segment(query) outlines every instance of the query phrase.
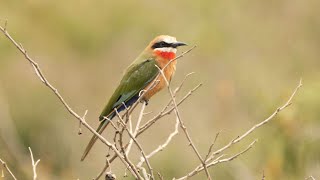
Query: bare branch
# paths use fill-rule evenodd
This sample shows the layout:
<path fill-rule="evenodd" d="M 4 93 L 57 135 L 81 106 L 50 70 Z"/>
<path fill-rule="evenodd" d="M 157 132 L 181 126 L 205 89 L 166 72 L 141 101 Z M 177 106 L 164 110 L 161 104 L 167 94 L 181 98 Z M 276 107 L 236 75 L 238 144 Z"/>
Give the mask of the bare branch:
<path fill-rule="evenodd" d="M 213 147 L 220 133 L 221 132 L 218 132 L 215 137 L 214 141 L 213 142 L 210 146 L 207 154 L 204 161 L 208 161 L 206 160 L 211 156 L 212 150 Z"/>
<path fill-rule="evenodd" d="M 298 91 L 302 86 L 302 80 L 300 79 L 299 83 L 287 101 L 283 105 L 276 109 L 274 113 L 273 113 L 266 119 L 259 123 L 255 125 L 247 131 L 242 134 L 242 135 L 235 138 L 228 143 L 228 144 L 216 151 L 211 153 L 212 154 L 208 157 L 207 157 L 205 162 L 207 165 L 209 167 L 216 164 L 230 161 L 249 150 L 255 143 L 257 140 L 250 144 L 247 149 L 239 153 L 239 154 L 229 158 L 220 160 L 220 158 L 225 155 L 223 154 L 218 158 L 214 159 L 216 155 L 217 155 L 223 152 L 228 149 L 235 144 L 239 142 L 243 139 L 245 138 L 254 131 L 274 118 L 279 112 L 283 110 L 287 107 L 292 104 L 292 101 Z M 194 168 L 196 169 L 192 171 L 187 175 L 181 178 L 178 179 L 180 180 L 185 179 L 194 175 L 198 173 L 202 170 L 204 170 L 202 164 Z"/>
<path fill-rule="evenodd" d="M 305 179 L 306 180 L 317 180 L 312 176 L 310 176 Z"/>
<path fill-rule="evenodd" d="M 229 148 L 234 144 L 238 143 L 239 142 L 254 131 L 258 128 L 267 123 L 275 117 L 279 112 L 283 110 L 287 107 L 292 104 L 292 100 L 302 85 L 302 80 L 300 80 L 298 85 L 295 89 L 290 97 L 286 102 L 285 104 L 275 110 L 268 118 L 261 122 L 255 125 L 247 131 L 240 136 L 236 138 L 230 142 L 225 146 L 218 150 L 213 153 L 213 155 L 216 155 L 224 151 Z M 210 161 L 210 158 L 207 160 Z"/>
<path fill-rule="evenodd" d="M 173 138 L 173 137 L 177 135 L 179 131 L 178 132 L 179 128 L 179 122 L 178 118 L 176 118 L 176 122 L 174 131 L 170 134 L 166 141 L 162 145 L 158 145 L 160 146 L 145 157 L 149 159 L 150 158 L 156 154 L 161 151 L 170 143 Z M 145 161 L 145 159 L 144 158 L 140 158 L 140 162 L 136 165 L 138 166 L 142 166 L 142 165 Z"/>
<path fill-rule="evenodd" d="M 171 61 L 165 65 L 162 70 L 160 67 L 156 66 L 159 70 L 162 76 L 165 81 L 169 92 L 174 106 L 174 111 L 176 116 L 179 120 L 180 126 L 189 142 L 192 148 L 196 154 L 198 158 L 202 164 L 205 170 L 207 176 L 209 180 L 211 180 L 211 177 L 209 172 L 206 166 L 205 162 L 202 158 L 199 152 L 193 142 L 190 136 L 184 123 L 181 118 L 180 113 L 177 106 L 177 102 L 176 101 L 173 93 L 170 87 L 169 81 L 167 79 L 163 71 Z"/>
<path fill-rule="evenodd" d="M 156 173 L 158 174 L 160 180 L 164 180 L 164 179 L 160 172 Z"/>
<path fill-rule="evenodd" d="M 143 179 L 143 178 L 139 173 L 139 172 L 131 161 L 130 161 L 128 156 L 126 155 L 124 146 L 123 145 L 122 136 L 123 138 L 123 132 L 119 132 L 120 138 L 119 142 L 121 147 L 121 151 L 123 152 L 124 160 L 125 158 L 126 162 L 129 162 L 127 167 L 130 167 L 129 170 L 131 169 L 137 176 L 138 179 Z M 131 134 L 129 130 L 127 128 L 126 125 L 121 116 L 115 107 L 115 111 L 117 116 L 120 123 L 123 127 L 126 131 L 127 130 L 128 134 Z"/>
<path fill-rule="evenodd" d="M 194 46 L 189 49 L 186 51 L 182 53 L 178 56 L 170 60 L 162 69 L 164 69 L 168 66 L 174 61 L 181 58 L 185 55 L 187 54 L 197 47 L 195 44 Z"/>
<path fill-rule="evenodd" d="M 142 103 L 141 111 L 140 112 L 137 122 L 136 127 L 133 133 L 132 132 L 131 130 L 128 130 L 132 133 L 133 137 L 136 137 L 137 133 L 139 129 L 140 125 L 144 112 L 146 105 L 146 103 Z M 132 146 L 132 144 L 134 140 L 131 138 L 128 145 L 125 153 L 128 155 L 126 156 L 128 156 Z"/>
<path fill-rule="evenodd" d="M 40 161 L 40 159 L 38 159 L 35 163 L 32 151 L 30 147 L 28 147 L 30 154 L 30 155 L 32 162 L 33 173 L 34 177 L 33 175 L 33 180 L 36 180 L 37 178 L 36 168 L 38 164 Z"/>
<path fill-rule="evenodd" d="M 2 164 L 2 168 L 6 170 L 11 176 L 14 180 L 17 180 L 15 176 L 12 172 L 7 165 L 5 161 L 3 161 L 0 157 L 0 163 Z M 3 170 L 2 173 L 2 177 L 5 177 L 3 173 Z"/>
<path fill-rule="evenodd" d="M 22 45 L 17 43 L 11 36 L 7 31 L 6 28 L 1 27 L 0 25 L 0 30 L 8 39 L 13 45 L 15 45 L 18 50 L 23 54 L 25 58 L 32 66 L 33 67 L 36 74 L 43 84 L 49 88 L 56 96 L 67 110 L 70 114 L 80 121 L 83 125 L 101 140 L 101 141 L 115 152 L 117 156 L 119 156 L 122 163 L 126 166 L 128 166 L 128 163 L 114 145 L 108 141 L 102 136 L 98 133 L 80 116 L 74 111 L 72 109 L 64 99 L 56 88 L 47 80 L 42 71 L 39 65 L 28 55 L 26 50 L 24 49 Z M 137 173 L 131 171 L 135 178 L 138 178 L 138 174 L 135 174 Z"/>
<path fill-rule="evenodd" d="M 258 140 L 254 140 L 253 142 L 249 144 L 247 148 L 246 148 L 240 152 L 228 158 L 222 159 L 223 156 L 227 156 L 224 154 L 220 156 L 210 163 L 206 164 L 207 169 L 208 168 L 215 165 L 222 163 L 231 161 L 250 150 L 257 141 Z M 185 176 L 182 177 L 177 179 L 174 178 L 174 180 L 183 180 L 188 179 L 188 178 L 193 176 L 204 170 L 204 167 L 201 165 L 199 165 L 199 166 Z"/>
<path fill-rule="evenodd" d="M 153 169 L 152 169 L 151 165 L 146 157 L 145 153 L 142 147 L 133 134 L 130 132 L 128 128 L 127 128 L 125 123 L 120 115 L 116 109 L 117 116 L 119 119 L 119 120 L 130 137 L 136 145 L 140 151 L 142 155 L 145 160 L 150 173 L 151 177 L 152 180 L 154 179 Z M 143 168 L 138 166 L 138 168 L 142 169 L 143 171 Z M 125 156 L 127 156 L 125 152 L 124 151 Z M 144 110 L 144 107 L 141 109 Z M 142 113 L 140 114 L 143 114 L 143 110 Z M 148 177 L 147 179 L 149 179 Z M 143 173 L 144 175 L 144 172 Z"/>
<path fill-rule="evenodd" d="M 170 100 L 160 113 L 159 113 L 151 119 L 144 124 L 140 129 L 137 135 L 138 137 L 141 134 L 151 126 L 158 120 L 174 111 L 175 107 L 173 107 L 170 109 L 166 111 L 165 110 L 169 107 L 172 102 L 172 99 L 170 99 Z M 195 91 L 203 85 L 200 83 L 186 94 L 177 104 L 177 106 L 181 105 L 186 99 L 192 95 L 194 91 Z"/>
<path fill-rule="evenodd" d="M 81 135 L 82 134 L 82 130 L 81 127 L 82 123 L 83 122 L 79 121 L 79 126 L 78 135 Z M 85 119 L 87 114 L 88 110 L 86 110 L 82 118 Z"/>

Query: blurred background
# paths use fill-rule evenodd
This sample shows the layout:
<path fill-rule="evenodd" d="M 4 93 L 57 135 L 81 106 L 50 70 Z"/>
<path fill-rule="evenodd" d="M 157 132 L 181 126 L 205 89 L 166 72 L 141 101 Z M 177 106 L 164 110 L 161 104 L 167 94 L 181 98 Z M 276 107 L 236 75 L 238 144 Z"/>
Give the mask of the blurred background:
<path fill-rule="evenodd" d="M 87 120 L 95 129 L 98 124 L 98 116 L 121 78 L 123 71 L 154 37 L 161 34 L 176 36 L 178 40 L 199 46 L 179 61 L 176 74 L 171 85 L 177 86 L 188 72 L 197 72 L 187 82 L 178 97 L 181 97 L 200 82 L 204 84 L 197 92 L 180 107 L 181 114 L 201 154 L 205 155 L 217 132 L 222 131 L 214 149 L 219 148 L 254 125 L 267 117 L 289 97 L 302 77 L 304 86 L 294 100 L 294 104 L 282 112 L 270 123 L 265 125 L 225 153 L 230 154 L 243 150 L 255 138 L 260 140 L 251 150 L 234 161 L 211 168 L 210 172 L 215 179 L 262 179 L 263 170 L 267 179 L 303 179 L 311 175 L 320 179 L 320 60 L 320 1 L 312 0 L 298 1 L 276 0 L 266 1 L 240 0 L 168 1 L 148 1 L 70 0 L 66 1 L 28 0 L 0 0 L 1 25 L 8 19 L 8 30 L 15 39 L 22 43 L 32 57 L 38 62 L 48 79 L 60 92 L 75 111 L 81 115 L 88 109 Z M 78 122 L 66 111 L 58 100 L 37 78 L 31 66 L 8 40 L 1 33 L 0 38 L 0 158 L 7 162 L 9 166 L 19 179 L 31 179 L 32 172 L 28 146 L 32 148 L 35 158 L 41 160 L 38 169 L 39 179 L 91 179 L 99 173 L 104 165 L 107 148 L 98 142 L 85 161 L 80 163 L 80 157 L 91 136 L 90 132 L 84 129 L 82 135 L 78 135 Z M 185 139 L 181 132 L 164 151 L 150 159 L 156 172 L 161 172 L 165 179 L 170 179 L 184 175 L 200 163 Z M 174 115 L 172 114 L 157 124 L 148 132 L 139 138 L 148 153 L 162 143 L 173 129 Z M 153 111 L 143 121 L 147 121 L 167 103 L 169 96 L 167 91 L 163 91 L 152 99 L 146 111 Z M 112 167 L 119 179 L 123 179 L 124 167 L 117 161 Z M 191 179 L 204 179 L 206 175 L 202 173 Z M 107 132 L 103 135 L 110 139 L 113 135 Z M 182 47 L 179 52 L 185 51 L 189 47 Z M 8 175 L 3 179 L 10 179 Z"/>

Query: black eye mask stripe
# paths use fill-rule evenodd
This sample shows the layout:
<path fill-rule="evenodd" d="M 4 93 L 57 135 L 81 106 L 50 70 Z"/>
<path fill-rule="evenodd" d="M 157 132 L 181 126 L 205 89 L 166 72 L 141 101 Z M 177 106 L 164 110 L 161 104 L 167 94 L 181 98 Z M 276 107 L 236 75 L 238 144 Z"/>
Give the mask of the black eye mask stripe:
<path fill-rule="evenodd" d="M 152 49 L 160 48 L 169 47 L 173 47 L 173 44 L 172 43 L 168 43 L 163 41 L 162 41 L 155 43 L 152 47 Z"/>

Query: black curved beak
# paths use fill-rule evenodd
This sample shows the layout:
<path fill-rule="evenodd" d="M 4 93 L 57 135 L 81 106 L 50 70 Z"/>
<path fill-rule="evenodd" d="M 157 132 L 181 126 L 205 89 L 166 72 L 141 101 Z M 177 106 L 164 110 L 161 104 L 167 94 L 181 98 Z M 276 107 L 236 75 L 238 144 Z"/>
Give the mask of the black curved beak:
<path fill-rule="evenodd" d="M 176 43 L 172 43 L 172 47 L 175 48 L 179 47 L 180 46 L 185 46 L 188 44 L 181 42 L 174 42 Z"/>

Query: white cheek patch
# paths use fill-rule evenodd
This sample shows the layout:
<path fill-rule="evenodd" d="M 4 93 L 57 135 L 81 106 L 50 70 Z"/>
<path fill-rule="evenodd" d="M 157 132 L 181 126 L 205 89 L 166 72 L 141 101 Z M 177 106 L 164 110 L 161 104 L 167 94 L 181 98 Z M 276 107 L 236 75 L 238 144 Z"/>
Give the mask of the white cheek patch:
<path fill-rule="evenodd" d="M 176 53 L 177 51 L 177 49 L 176 48 L 168 47 L 164 47 L 162 48 L 157 48 L 153 50 L 155 51 L 168 52 L 172 52 Z"/>

